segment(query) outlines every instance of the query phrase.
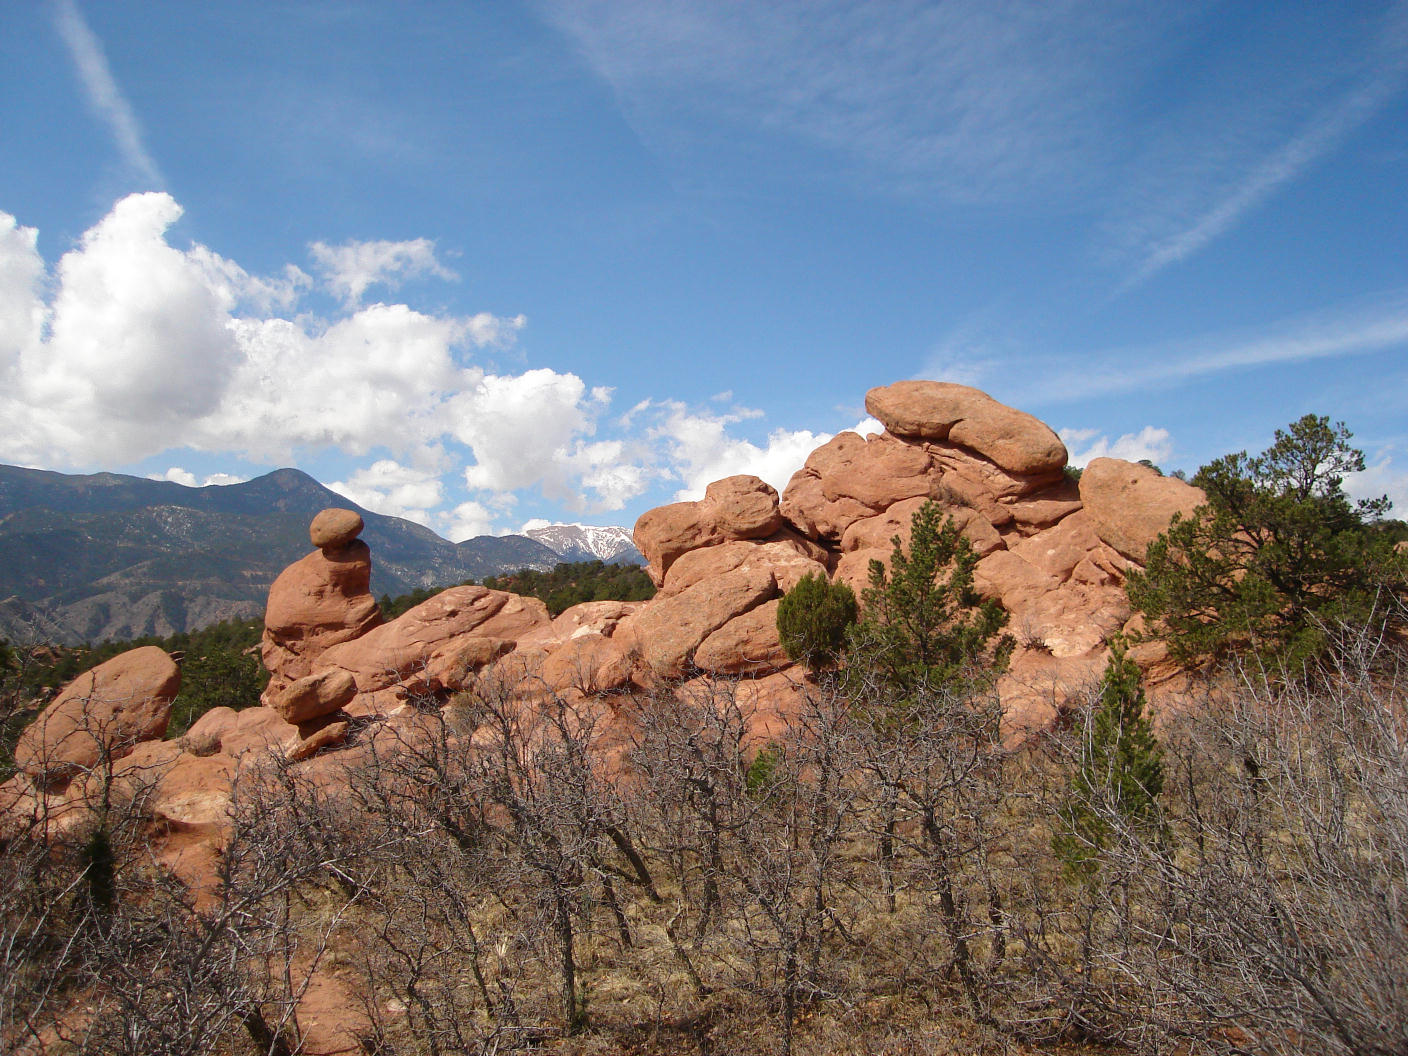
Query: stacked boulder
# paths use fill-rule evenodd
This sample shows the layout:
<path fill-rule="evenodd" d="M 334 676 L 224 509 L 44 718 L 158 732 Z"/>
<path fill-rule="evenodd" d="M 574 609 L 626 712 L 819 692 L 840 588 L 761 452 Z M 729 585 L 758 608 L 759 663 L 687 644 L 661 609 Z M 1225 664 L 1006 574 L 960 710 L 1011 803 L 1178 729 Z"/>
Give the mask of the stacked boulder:
<path fill-rule="evenodd" d="M 908 380 L 869 392 L 865 406 L 885 427 L 880 434 L 840 433 L 812 453 L 781 495 L 756 476 L 738 475 L 710 484 L 701 500 L 659 506 L 640 517 L 633 535 L 659 593 L 646 603 L 602 602 L 578 605 L 552 620 L 541 602 L 477 586 L 452 587 L 391 622 L 384 622 L 369 591 L 370 553 L 360 540 L 361 518 L 350 510 L 323 510 L 309 530 L 317 550 L 285 570 L 271 588 L 262 656 L 273 676 L 263 702 L 279 721 L 300 731 L 295 753 L 337 741 L 349 716 L 395 713 L 408 698 L 445 700 L 491 666 L 526 699 L 540 692 L 606 697 L 721 677 L 734 680 L 763 712 L 763 726 L 790 712 L 806 686 L 806 673 L 789 662 L 777 636 L 776 613 L 780 598 L 806 574 L 823 575 L 863 593 L 871 561 L 887 562 L 896 536 L 906 543 L 913 513 L 931 499 L 955 519 L 979 556 L 975 585 L 1006 608 L 1017 647 L 1000 689 L 1011 730 L 1047 726 L 1072 693 L 1099 675 L 1110 640 L 1131 618 L 1123 578 L 1175 512 L 1188 512 L 1203 499 L 1199 490 L 1144 466 L 1111 459 L 1094 460 L 1077 483 L 1066 475 L 1067 450 L 1049 426 L 966 385 Z"/>
<path fill-rule="evenodd" d="M 711 486 L 702 502 L 673 504 L 645 513 L 636 524 L 635 540 L 661 593 L 616 633 L 631 640 L 652 672 L 671 678 L 695 671 L 724 675 L 759 674 L 796 681 L 776 638 L 776 599 L 807 572 L 822 572 L 862 593 L 871 561 L 888 562 L 896 535 L 907 545 L 912 514 L 930 500 L 954 518 L 980 558 L 974 578 L 979 591 L 1004 605 L 1017 646 L 1009 672 L 999 686 L 1011 731 L 1046 726 L 1074 692 L 1100 674 L 1109 642 L 1130 618 L 1123 577 L 1176 512 L 1189 512 L 1204 499 L 1200 490 L 1143 466 L 1112 459 L 1094 459 L 1077 484 L 1064 474 L 1068 453 L 1057 435 L 1042 422 L 965 385 L 908 380 L 868 392 L 865 407 L 886 429 L 866 437 L 844 431 L 813 452 L 780 496 L 755 477 L 734 477 Z"/>
<path fill-rule="evenodd" d="M 315 550 L 287 568 L 273 582 L 267 602 L 261 656 L 272 677 L 262 701 L 288 717 L 295 713 L 307 718 L 337 710 L 350 699 L 343 682 L 310 684 L 319 658 L 328 648 L 359 638 L 382 623 L 382 615 L 370 591 L 371 555 L 368 545 L 358 538 L 364 526 L 360 515 L 350 510 L 325 509 L 314 518 L 308 531 Z"/>

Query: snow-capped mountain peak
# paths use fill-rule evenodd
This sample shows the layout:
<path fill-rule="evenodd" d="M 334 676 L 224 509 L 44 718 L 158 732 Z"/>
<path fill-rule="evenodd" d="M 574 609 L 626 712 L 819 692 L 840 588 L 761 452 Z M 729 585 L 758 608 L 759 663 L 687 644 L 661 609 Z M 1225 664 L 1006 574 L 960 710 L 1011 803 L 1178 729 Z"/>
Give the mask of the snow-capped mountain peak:
<path fill-rule="evenodd" d="M 604 562 L 633 563 L 645 563 L 634 544 L 631 533 L 628 529 L 618 526 L 600 526 L 577 524 L 557 524 L 529 529 L 524 534 L 554 550 L 565 560 L 600 560 Z"/>

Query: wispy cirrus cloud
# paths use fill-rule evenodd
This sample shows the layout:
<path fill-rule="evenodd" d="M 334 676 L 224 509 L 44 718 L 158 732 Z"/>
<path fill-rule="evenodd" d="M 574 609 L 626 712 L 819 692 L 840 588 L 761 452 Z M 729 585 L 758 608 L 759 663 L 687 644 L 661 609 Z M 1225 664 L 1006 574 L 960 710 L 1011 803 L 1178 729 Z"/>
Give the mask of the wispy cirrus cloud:
<path fill-rule="evenodd" d="M 1090 218 L 1100 261 L 1130 288 L 1207 248 L 1338 146 L 1400 93 L 1408 76 L 1408 2 L 1327 17 L 1316 7 L 1259 10 L 1235 43 L 1227 40 L 1226 6 L 1194 0 L 1175 5 L 1130 5 L 1107 0 L 906 0 L 882 5 L 855 0 L 781 0 L 767 5 L 720 5 L 701 0 L 538 0 L 538 8 L 574 43 L 590 67 L 613 89 L 624 115 L 647 147 L 665 159 L 682 182 L 753 185 L 772 168 L 795 181 L 846 178 L 864 194 L 896 192 L 945 205 L 1013 203 L 1036 214 L 1047 205 Z"/>
<path fill-rule="evenodd" d="M 1379 21 L 1365 23 L 1340 49 L 1326 48 L 1305 58 L 1308 68 L 1286 77 L 1284 82 L 1232 99 L 1218 97 L 1221 120 L 1205 113 L 1196 124 L 1177 127 L 1147 157 L 1142 185 L 1145 210 L 1119 220 L 1134 257 L 1133 269 L 1121 288 L 1129 289 L 1196 253 L 1235 227 L 1243 217 L 1332 151 L 1401 92 L 1408 83 L 1408 2 L 1392 5 Z"/>
<path fill-rule="evenodd" d="M 1113 0 L 954 0 L 940 5 L 912 0 L 881 5 L 847 0 L 781 0 L 771 4 L 723 5 L 696 0 L 542 0 L 539 6 L 576 44 L 588 63 L 616 92 L 624 113 L 648 147 L 687 163 L 720 146 L 769 152 L 761 137 L 781 135 L 781 151 L 799 143 L 821 148 L 856 167 L 868 185 L 933 192 L 962 201 L 1040 192 L 1044 197 L 1086 182 L 1091 161 L 1107 153 L 1107 111 L 1141 72 L 1135 56 L 1186 16 L 1183 10 L 1135 12 Z"/>
<path fill-rule="evenodd" d="M 1199 340 L 1111 350 L 1064 364 L 1044 362 L 1041 370 L 1016 370 L 1012 375 L 1031 379 L 1005 397 L 1018 405 L 1058 403 L 1161 387 L 1219 373 L 1283 364 L 1373 354 L 1400 347 L 1408 348 L 1408 288 L 1377 300 L 1301 316 L 1258 330 L 1253 336 L 1242 332 L 1209 336 Z"/>
<path fill-rule="evenodd" d="M 125 163 L 152 189 L 162 188 L 164 182 L 158 167 L 144 144 L 141 126 L 130 104 L 113 76 L 102 45 L 73 0 L 54 0 L 55 25 L 68 50 L 90 105 L 99 118 L 107 125 Z"/>

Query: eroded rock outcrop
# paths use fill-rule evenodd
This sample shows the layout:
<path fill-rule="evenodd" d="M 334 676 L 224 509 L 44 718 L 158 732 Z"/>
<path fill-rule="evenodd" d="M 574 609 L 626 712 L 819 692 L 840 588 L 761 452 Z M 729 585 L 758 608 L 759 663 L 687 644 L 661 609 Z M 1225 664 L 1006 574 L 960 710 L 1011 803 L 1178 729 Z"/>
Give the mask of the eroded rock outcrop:
<path fill-rule="evenodd" d="M 380 625 L 354 640 L 331 647 L 320 654 L 319 665 L 348 672 L 355 678 L 358 691 L 368 692 L 400 686 L 408 693 L 433 693 L 459 689 L 468 674 L 512 650 L 518 638 L 551 622 L 545 605 L 539 600 L 477 586 L 460 586 L 443 591 L 390 622 Z"/>
<path fill-rule="evenodd" d="M 630 621 L 631 642 L 650 670 L 675 678 L 693 669 L 722 676 L 788 672 L 789 666 L 767 621 L 777 598 L 805 574 L 823 572 L 863 594 L 873 561 L 887 564 L 896 538 L 908 546 L 912 515 L 927 501 L 936 501 L 979 554 L 976 587 L 1006 608 L 1017 651 L 1000 688 L 1012 728 L 1034 728 L 1050 722 L 1067 698 L 1102 669 L 1109 639 L 1129 621 L 1124 575 L 1176 511 L 1187 512 L 1203 500 L 1200 491 L 1144 466 L 1108 459 L 1094 460 L 1078 484 L 1064 474 L 1067 450 L 1049 426 L 974 389 L 950 383 L 910 381 L 871 390 L 865 405 L 887 428 L 881 435 L 838 434 L 811 454 L 777 501 L 782 525 L 752 517 L 750 534 L 726 533 L 719 501 L 737 488 L 717 486 L 704 503 L 675 503 L 642 516 L 636 539 L 661 593 Z M 725 599 L 737 598 L 739 573 L 770 569 L 777 593 L 752 593 L 719 623 Z"/>
<path fill-rule="evenodd" d="M 15 754 L 24 772 L 0 785 L 0 841 L 39 818 L 50 835 L 82 831 L 102 805 L 116 804 L 150 822 L 152 859 L 186 882 L 196 909 L 216 907 L 236 794 L 286 779 L 292 766 L 303 782 L 336 796 L 346 780 L 346 762 L 426 748 L 446 736 L 473 739 L 473 697 L 453 695 L 465 687 L 492 688 L 501 706 L 531 711 L 557 701 L 595 732 L 591 746 L 613 776 L 627 767 L 647 709 L 674 702 L 736 714 L 745 759 L 803 721 L 818 684 L 784 655 L 775 625 L 781 595 L 810 573 L 864 588 L 871 561 L 888 562 L 896 536 L 907 546 L 914 512 L 932 498 L 954 519 L 979 556 L 975 586 L 1006 609 L 1016 649 L 998 685 L 1009 739 L 1048 729 L 1060 710 L 1101 676 L 1111 636 L 1136 627 L 1123 589 L 1126 575 L 1176 512 L 1188 513 L 1203 499 L 1199 490 L 1127 461 L 1095 459 L 1076 485 L 1064 476 L 1065 448 L 1043 423 L 964 386 L 909 381 L 870 392 L 866 405 L 888 428 L 882 435 L 840 434 L 815 451 L 781 496 L 756 477 L 736 476 L 712 485 L 700 502 L 672 504 L 641 516 L 635 536 L 661 592 L 650 603 L 597 602 L 574 606 L 553 620 L 538 601 L 474 586 L 452 588 L 386 623 L 368 591 L 372 560 L 355 511 L 326 510 L 309 527 L 315 551 L 284 570 L 270 590 L 262 655 L 273 676 L 260 707 L 213 709 L 177 740 L 160 742 L 180 679 L 177 665 L 157 648 L 132 650 L 71 683 L 23 735 Z M 306 1051 L 333 1053 L 361 1048 L 361 1006 L 330 957 L 299 1004 Z M 1159 642 L 1144 642 L 1130 652 L 1153 678 L 1168 678 L 1175 669 Z"/>
<path fill-rule="evenodd" d="M 682 677 L 692 669 L 695 652 L 707 637 L 736 617 L 777 595 L 777 584 L 769 568 L 749 566 L 735 569 L 697 583 L 680 593 L 652 602 L 617 628 L 616 636 L 629 644 L 638 652 L 649 671 L 659 678 L 670 679 Z"/>
<path fill-rule="evenodd" d="M 662 506 L 641 516 L 634 535 L 660 591 L 650 603 L 587 602 L 551 620 L 542 602 L 476 586 L 453 587 L 386 623 L 369 592 L 371 557 L 354 510 L 324 510 L 309 525 L 314 551 L 284 570 L 270 590 L 261 654 L 272 676 L 259 708 L 210 711 L 173 747 L 143 749 L 137 760 L 177 768 L 182 774 L 221 773 L 271 757 L 300 761 L 355 740 L 359 722 L 415 721 L 416 707 L 448 699 L 492 668 L 499 684 L 537 700 L 545 693 L 608 700 L 614 717 L 631 713 L 624 703 L 639 689 L 658 690 L 698 676 L 749 680 L 760 708 L 779 701 L 777 714 L 756 719 L 764 727 L 784 720 L 806 678 L 782 651 L 775 626 L 779 598 L 805 575 L 822 575 L 864 592 L 872 562 L 887 563 L 896 537 L 907 546 L 914 512 L 931 499 L 953 518 L 979 556 L 974 584 L 1006 609 L 1016 648 L 1000 689 L 1010 728 L 1039 728 L 1103 667 L 1109 639 L 1131 623 L 1124 578 L 1175 513 L 1188 513 L 1204 499 L 1199 490 L 1147 467 L 1111 459 L 1094 459 L 1076 484 L 1063 474 L 1066 449 L 1046 425 L 964 385 L 914 381 L 871 390 L 865 406 L 887 426 L 882 435 L 839 434 L 813 452 L 780 496 L 757 476 L 733 476 L 710 485 L 702 500 Z M 66 690 L 21 737 L 16 757 L 35 786 L 58 787 L 102 757 L 116 759 L 163 734 L 180 671 L 160 650 L 145 648 L 110 661 Z M 1135 653 L 1151 671 L 1168 666 L 1163 652 L 1143 645 Z"/>
<path fill-rule="evenodd" d="M 884 423 L 888 432 L 903 439 L 945 441 L 971 450 L 1011 473 L 1025 475 L 1059 474 L 1067 462 L 1067 451 L 1055 432 L 1035 417 L 1002 404 L 977 389 L 953 383 L 912 380 L 870 390 L 865 401 L 867 411 Z"/>

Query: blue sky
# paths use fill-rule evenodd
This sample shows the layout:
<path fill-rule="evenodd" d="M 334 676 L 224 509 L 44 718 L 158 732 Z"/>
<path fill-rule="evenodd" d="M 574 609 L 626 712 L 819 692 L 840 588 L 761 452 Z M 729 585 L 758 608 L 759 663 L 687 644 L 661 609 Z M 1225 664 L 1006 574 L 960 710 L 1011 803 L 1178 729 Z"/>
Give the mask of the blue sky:
<path fill-rule="evenodd" d="M 756 472 L 780 486 L 817 443 L 863 421 L 866 389 L 913 376 L 964 381 L 1061 430 L 1076 461 L 1110 452 L 1189 470 L 1229 450 L 1265 448 L 1274 430 L 1312 410 L 1347 422 L 1369 459 L 1358 493 L 1390 493 L 1408 514 L 1408 3 L 1139 3 L 1098 0 L 717 3 L 670 0 L 235 3 L 50 1 L 0 7 L 0 462 L 72 471 L 117 470 L 203 483 L 294 464 L 373 509 L 414 517 L 452 538 L 558 520 L 621 524 L 732 472 Z"/>

